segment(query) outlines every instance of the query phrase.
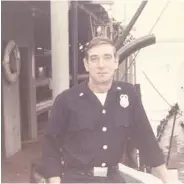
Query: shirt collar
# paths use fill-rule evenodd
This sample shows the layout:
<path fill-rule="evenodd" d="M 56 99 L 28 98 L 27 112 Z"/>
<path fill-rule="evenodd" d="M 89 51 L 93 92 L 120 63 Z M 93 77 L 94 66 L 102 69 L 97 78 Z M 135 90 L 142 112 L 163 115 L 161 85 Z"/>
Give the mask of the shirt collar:
<path fill-rule="evenodd" d="M 78 92 L 80 97 L 82 96 L 91 95 L 89 94 L 93 93 L 89 88 L 88 84 L 88 80 L 86 80 L 82 82 L 81 85 L 80 90 Z M 120 92 L 122 91 L 122 87 L 118 81 L 113 81 L 113 82 L 109 91 L 110 92 Z"/>

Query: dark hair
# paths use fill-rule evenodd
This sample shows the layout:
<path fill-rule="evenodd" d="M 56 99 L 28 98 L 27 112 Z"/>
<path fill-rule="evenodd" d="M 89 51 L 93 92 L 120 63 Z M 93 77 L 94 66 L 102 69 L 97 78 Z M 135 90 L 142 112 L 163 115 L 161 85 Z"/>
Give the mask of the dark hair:
<path fill-rule="evenodd" d="M 115 51 L 113 52 L 116 53 L 116 49 L 114 44 L 113 41 L 108 38 L 103 36 L 98 36 L 100 37 L 94 37 L 87 45 L 85 49 L 85 53 L 84 54 L 86 55 L 84 55 L 86 59 L 88 56 L 88 51 L 92 48 L 98 45 L 107 44 L 108 44 L 114 47 Z"/>

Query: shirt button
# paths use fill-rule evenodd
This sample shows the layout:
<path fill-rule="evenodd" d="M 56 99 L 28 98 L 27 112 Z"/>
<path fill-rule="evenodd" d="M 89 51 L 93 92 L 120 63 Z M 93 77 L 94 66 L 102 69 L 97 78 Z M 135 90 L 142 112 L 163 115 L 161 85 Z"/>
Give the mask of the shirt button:
<path fill-rule="evenodd" d="M 103 149 L 105 150 L 109 147 L 107 145 L 103 145 Z"/>
<path fill-rule="evenodd" d="M 80 97 L 84 95 L 84 93 L 80 93 L 79 95 Z"/>
<path fill-rule="evenodd" d="M 103 108 L 102 113 L 105 114 L 106 112 L 105 108 L 104 110 Z"/>
<path fill-rule="evenodd" d="M 104 127 L 103 126 L 102 131 L 106 132 L 108 130 L 106 129 L 108 128 Z"/>
<path fill-rule="evenodd" d="M 101 166 L 104 167 L 106 166 L 106 163 L 102 163 Z"/>

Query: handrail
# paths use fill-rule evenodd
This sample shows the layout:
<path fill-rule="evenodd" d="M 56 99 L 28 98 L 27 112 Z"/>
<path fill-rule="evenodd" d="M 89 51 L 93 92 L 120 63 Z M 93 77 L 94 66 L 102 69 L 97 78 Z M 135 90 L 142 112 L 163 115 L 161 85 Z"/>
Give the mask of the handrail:
<path fill-rule="evenodd" d="M 119 56 L 120 62 L 124 61 L 126 58 L 138 50 L 156 43 L 156 39 L 155 35 L 151 34 L 152 35 L 149 35 L 136 39 L 124 46 L 120 48 L 117 52 L 117 53 Z"/>

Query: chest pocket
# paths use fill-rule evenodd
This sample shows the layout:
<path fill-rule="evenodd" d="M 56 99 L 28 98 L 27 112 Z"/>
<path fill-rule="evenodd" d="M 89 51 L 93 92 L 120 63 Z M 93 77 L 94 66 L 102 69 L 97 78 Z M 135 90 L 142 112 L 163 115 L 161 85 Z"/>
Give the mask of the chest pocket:
<path fill-rule="evenodd" d="M 131 119 L 130 116 L 130 111 L 128 107 L 127 108 L 119 107 L 114 114 L 114 121 L 116 128 L 117 136 L 119 136 L 119 139 L 124 140 L 128 135 L 129 128 Z"/>
<path fill-rule="evenodd" d="M 130 111 L 129 107 L 125 108 L 121 107 L 119 107 L 114 114 L 116 115 L 114 115 L 114 119 L 116 126 L 118 126 L 129 127 L 131 119 L 130 116 Z"/>
<path fill-rule="evenodd" d="M 68 131 L 74 131 L 89 130 L 93 130 L 94 126 L 94 121 L 92 115 L 90 111 L 89 104 L 81 103 L 77 103 L 70 108 L 69 122 Z"/>
<path fill-rule="evenodd" d="M 129 110 L 122 109 L 118 109 L 115 114 L 114 119 L 116 126 L 118 126 L 129 127 L 130 123 L 130 114 Z"/>

